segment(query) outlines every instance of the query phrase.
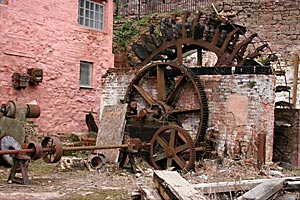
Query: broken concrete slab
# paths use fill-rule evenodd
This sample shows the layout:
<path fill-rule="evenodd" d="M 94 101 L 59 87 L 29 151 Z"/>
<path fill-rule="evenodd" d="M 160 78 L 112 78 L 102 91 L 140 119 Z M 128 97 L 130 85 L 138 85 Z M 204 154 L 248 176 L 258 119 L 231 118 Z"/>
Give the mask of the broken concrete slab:
<path fill-rule="evenodd" d="M 114 105 L 108 105 L 104 107 L 100 121 L 99 130 L 97 136 L 96 145 L 99 146 L 118 145 L 122 144 L 125 125 L 126 121 L 125 122 L 125 117 L 127 110 L 127 104 L 118 104 Z M 97 150 L 96 153 L 100 153 L 105 155 L 107 162 L 113 163 L 117 163 L 118 161 L 119 153 L 119 149 L 108 149 L 106 150 Z"/>

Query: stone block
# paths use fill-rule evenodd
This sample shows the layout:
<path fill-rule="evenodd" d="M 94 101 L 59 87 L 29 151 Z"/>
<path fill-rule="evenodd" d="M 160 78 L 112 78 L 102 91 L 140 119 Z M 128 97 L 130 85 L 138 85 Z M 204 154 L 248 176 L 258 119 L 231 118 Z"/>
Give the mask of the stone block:
<path fill-rule="evenodd" d="M 4 134 L 9 135 L 13 137 L 21 144 L 23 144 L 25 140 L 25 135 L 24 126 L 26 123 L 27 122 L 16 120 L 18 119 L 14 119 L 3 116 L 3 117 L 0 118 L 0 136 L 3 136 Z"/>

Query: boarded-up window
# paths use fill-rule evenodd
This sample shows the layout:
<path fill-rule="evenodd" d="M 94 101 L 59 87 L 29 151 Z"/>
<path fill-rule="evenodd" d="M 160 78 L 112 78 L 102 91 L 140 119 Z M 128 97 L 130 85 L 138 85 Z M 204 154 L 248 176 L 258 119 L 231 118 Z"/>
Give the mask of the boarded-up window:
<path fill-rule="evenodd" d="M 91 88 L 92 86 L 92 66 L 93 64 L 89 62 L 81 61 L 80 62 L 80 87 L 85 88 Z"/>

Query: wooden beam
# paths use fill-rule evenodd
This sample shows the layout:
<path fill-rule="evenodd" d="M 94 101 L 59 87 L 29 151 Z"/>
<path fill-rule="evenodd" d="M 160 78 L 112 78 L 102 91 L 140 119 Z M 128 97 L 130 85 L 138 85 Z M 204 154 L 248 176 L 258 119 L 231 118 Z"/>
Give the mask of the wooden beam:
<path fill-rule="evenodd" d="M 265 164 L 265 160 L 266 146 L 266 134 L 258 134 L 258 142 L 257 159 L 257 167 L 260 169 L 263 164 Z"/>
<path fill-rule="evenodd" d="M 227 192 L 248 191 L 252 189 L 265 181 L 271 180 L 269 179 L 255 179 L 253 180 L 243 180 L 232 182 L 224 182 L 206 183 L 192 184 L 193 188 L 199 191 L 203 194 L 228 193 Z M 287 181 L 287 184 L 284 189 L 290 190 L 294 190 L 300 188 L 300 177 L 286 177 L 281 179 Z"/>
<path fill-rule="evenodd" d="M 153 180 L 157 189 L 158 189 L 163 199 L 168 200 L 202 200 L 207 199 L 202 195 L 201 195 L 199 191 L 195 190 L 192 185 L 187 182 L 183 177 L 181 177 L 179 173 L 175 171 L 165 171 L 155 170 L 154 173 Z"/>
<path fill-rule="evenodd" d="M 224 193 L 238 191 L 246 191 L 250 190 L 260 184 L 265 180 L 263 179 L 257 179 L 255 180 L 244 180 L 233 182 L 220 182 L 210 183 L 206 183 L 192 184 L 193 188 L 199 191 L 204 194 Z"/>
<path fill-rule="evenodd" d="M 286 181 L 283 179 L 270 179 L 266 181 L 265 181 L 244 194 L 237 199 L 239 200 L 265 200 L 270 198 L 286 185 Z"/>
<path fill-rule="evenodd" d="M 152 194 L 157 191 L 151 191 L 150 188 L 146 188 L 145 186 L 139 184 L 137 187 L 138 191 L 139 190 L 141 198 L 140 196 L 140 199 L 145 200 L 157 200 L 161 199 L 158 194 L 156 195 Z"/>

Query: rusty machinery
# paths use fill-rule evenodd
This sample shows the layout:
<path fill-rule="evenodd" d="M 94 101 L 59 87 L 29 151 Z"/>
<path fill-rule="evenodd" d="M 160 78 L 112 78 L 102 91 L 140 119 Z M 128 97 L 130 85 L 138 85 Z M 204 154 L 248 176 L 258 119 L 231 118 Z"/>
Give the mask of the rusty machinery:
<path fill-rule="evenodd" d="M 3 135 L 8 134 L 14 137 L 18 142 L 18 143 L 23 144 L 25 141 L 26 136 L 29 131 L 28 127 L 32 127 L 32 123 L 27 123 L 26 120 L 28 118 L 37 118 L 40 116 L 41 110 L 39 106 L 35 102 L 29 103 L 22 102 L 18 101 L 9 101 L 7 102 L 2 104 L 0 108 L 0 139 Z M 5 156 L 3 161 L 9 165 L 13 164 L 12 163 L 5 159 Z M 11 138 L 7 138 L 7 143 L 10 144 L 10 142 Z"/>
<path fill-rule="evenodd" d="M 10 135 L 3 135 L 0 140 L 0 147 L 1 145 L 0 155 L 8 160 L 12 160 L 12 165 L 8 179 L 8 182 L 14 182 L 29 185 L 30 183 L 28 176 L 27 169 L 29 164 L 29 160 L 36 160 L 41 158 L 47 163 L 55 163 L 59 161 L 65 151 L 79 151 L 88 150 L 90 151 L 102 149 L 126 149 L 127 151 L 134 150 L 140 150 L 146 146 L 149 146 L 150 144 L 145 143 L 138 139 L 130 139 L 126 140 L 123 144 L 118 145 L 100 146 L 89 146 L 67 147 L 63 147 L 58 137 L 45 137 L 41 143 L 35 142 L 30 142 L 32 143 L 22 145 Z M 94 168 L 100 167 L 105 164 L 105 157 L 94 155 L 90 157 L 91 166 Z M 22 176 L 15 175 L 20 172 Z"/>
<path fill-rule="evenodd" d="M 270 73 L 270 67 L 264 68 L 277 58 L 271 53 L 259 63 L 256 59 L 263 56 L 263 51 L 269 48 L 266 42 L 257 47 L 253 45 L 258 34 L 251 34 L 247 36 L 245 27 L 233 24 L 215 16 L 208 16 L 201 13 L 194 14 L 187 12 L 180 21 L 173 18 L 161 20 L 160 30 L 155 30 L 154 26 L 150 26 L 149 31 L 143 34 L 138 42 L 133 43 L 132 48 L 134 55 L 129 59 L 129 64 L 138 68 L 126 91 L 124 102 L 128 104 L 128 111 L 126 115 L 126 123 L 125 132 L 127 137 L 121 145 L 109 146 L 67 147 L 62 147 L 56 138 L 48 137 L 44 139 L 41 145 L 34 143 L 29 144 L 26 149 L 10 150 L 1 150 L 0 154 L 15 154 L 15 164 L 11 171 L 10 180 L 14 175 L 16 166 L 22 166 L 27 159 L 23 159 L 24 153 L 34 159 L 41 157 L 47 162 L 57 162 L 60 158 L 63 151 L 107 149 L 121 148 L 120 165 L 124 164 L 127 154 L 144 149 L 148 150 L 150 162 L 154 168 L 159 169 L 173 168 L 184 171 L 190 170 L 193 166 L 199 152 L 206 154 L 212 150 L 212 144 L 206 137 L 208 117 L 208 101 L 204 89 L 198 76 L 200 71 L 206 70 L 211 74 L 217 74 L 232 73 L 231 68 L 228 73 L 228 66 L 234 66 L 236 71 L 242 70 L 259 71 L 258 73 Z M 184 55 L 191 51 L 196 51 L 198 63 L 196 68 L 190 68 L 183 64 Z M 213 52 L 218 59 L 213 67 L 202 67 L 202 59 L 206 51 Z M 252 66 L 249 68 L 242 68 L 245 66 Z"/>
<path fill-rule="evenodd" d="M 214 143 L 206 139 L 207 125 L 209 112 L 207 97 L 198 75 L 203 74 L 259 73 L 264 74 L 272 73 L 271 63 L 277 59 L 266 43 L 261 40 L 256 33 L 249 33 L 245 27 L 231 23 L 215 15 L 206 15 L 200 12 L 196 13 L 185 12 L 183 17 L 179 19 L 175 16 L 161 19 L 159 29 L 151 25 L 148 31 L 141 35 L 140 39 L 130 46 L 135 55 L 129 55 L 128 61 L 130 65 L 138 68 L 127 89 L 124 100 L 128 105 L 127 122 L 126 129 L 130 137 L 137 137 L 146 142 L 150 142 L 150 162 L 157 169 L 166 169 L 173 167 L 183 170 L 190 170 L 196 160 L 196 152 L 202 151 L 202 155 L 209 153 L 212 149 Z M 184 56 L 190 52 L 195 52 L 197 57 L 197 67 L 191 68 L 183 64 Z M 217 58 L 214 66 L 203 67 L 203 62 L 206 52 L 213 52 Z M 233 66 L 235 71 L 231 71 Z"/>

